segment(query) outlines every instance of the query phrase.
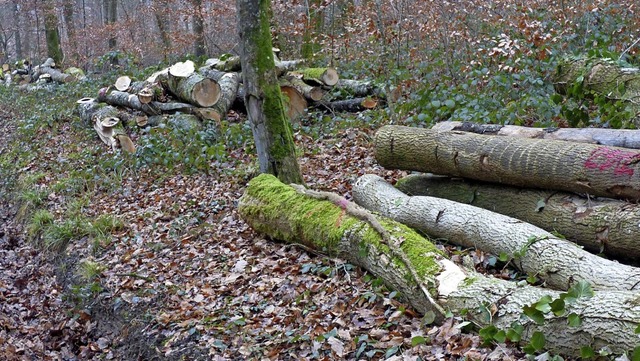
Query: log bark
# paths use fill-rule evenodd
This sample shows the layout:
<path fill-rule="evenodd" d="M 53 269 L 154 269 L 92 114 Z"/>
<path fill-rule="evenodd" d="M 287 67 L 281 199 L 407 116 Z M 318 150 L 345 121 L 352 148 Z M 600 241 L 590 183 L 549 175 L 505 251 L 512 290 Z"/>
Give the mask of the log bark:
<path fill-rule="evenodd" d="M 380 222 L 398 241 L 393 249 L 404 254 L 409 261 L 408 265 L 392 255 L 391 249 L 370 224 L 345 213 L 346 199 L 338 205 L 330 201 L 315 199 L 279 182 L 273 176 L 261 175 L 251 181 L 239 203 L 239 213 L 252 228 L 273 238 L 308 247 L 346 260 L 365 269 L 384 280 L 387 285 L 403 294 L 411 306 L 419 312 L 425 314 L 444 308 L 457 315 L 465 311 L 467 319 L 482 327 L 492 324 L 505 330 L 515 322 L 521 322 L 524 327 L 523 342 L 527 342 L 535 330 L 554 337 L 547 338 L 545 347 L 553 352 L 567 355 L 580 356 L 580 346 L 590 345 L 596 350 L 607 345 L 615 353 L 627 352 L 636 346 L 639 337 L 633 332 L 640 323 L 640 305 L 637 301 L 637 293 L 621 291 L 596 291 L 592 298 L 579 298 L 572 304 L 567 306 L 567 313 L 558 317 L 548 312 L 545 322 L 539 325 L 522 316 L 523 306 L 533 304 L 546 295 L 556 300 L 559 296 L 559 292 L 487 277 L 468 270 L 463 270 L 448 260 L 428 241 L 402 225 L 376 216 Z M 410 280 L 409 267 L 419 270 L 420 282 L 431 285 L 428 296 Z M 567 315 L 570 311 L 576 313 L 582 321 L 578 327 L 567 326 Z M 481 312 L 484 308 L 496 310 L 489 319 Z"/>
<path fill-rule="evenodd" d="M 180 114 L 166 115 L 157 115 L 149 117 L 145 126 L 155 127 L 163 124 L 168 126 L 172 128 L 186 131 L 197 130 L 202 128 L 202 123 L 196 115 L 178 113 Z"/>
<path fill-rule="evenodd" d="M 377 99 L 369 97 L 365 97 L 363 98 L 355 98 L 342 100 L 338 100 L 329 102 L 318 102 L 315 106 L 318 108 L 325 109 L 332 112 L 360 112 L 369 109 L 373 109 L 377 107 L 378 103 Z"/>
<path fill-rule="evenodd" d="M 365 81 L 349 79 L 339 79 L 338 83 L 336 84 L 334 88 L 342 90 L 350 96 L 353 97 L 366 97 L 371 96 L 383 99 L 385 98 L 385 93 L 383 89 L 379 86 L 370 81 Z"/>
<path fill-rule="evenodd" d="M 42 74 L 46 74 L 50 75 L 52 80 L 58 83 L 67 83 L 72 82 L 76 80 L 75 76 L 71 74 L 66 74 L 57 69 L 42 65 L 33 70 L 34 72 L 31 77 L 35 79 L 39 78 Z"/>
<path fill-rule="evenodd" d="M 414 228 L 434 237 L 447 239 L 451 243 L 469 248 L 475 248 L 497 255 L 506 254 L 517 268 L 530 275 L 535 275 L 551 288 L 565 291 L 578 281 L 587 281 L 596 289 L 640 290 L 640 269 L 601 258 L 581 249 L 575 245 L 531 224 L 477 207 L 434 197 L 415 196 L 411 197 L 404 194 L 376 175 L 364 175 L 358 179 L 352 191 L 355 200 L 359 205 Z"/>
<path fill-rule="evenodd" d="M 428 175 L 410 175 L 399 180 L 394 186 L 409 196 L 426 196 L 442 198 L 483 208 L 527 222 L 549 231 L 557 232 L 569 240 L 578 244 L 593 253 L 601 253 L 619 260 L 624 260 L 640 266 L 640 222 L 640 205 L 607 198 L 584 198 L 571 193 L 531 189 L 525 189 L 475 181 Z"/>
<path fill-rule="evenodd" d="M 219 115 L 219 120 L 225 118 L 236 98 L 236 96 L 240 82 L 240 75 L 237 73 L 226 73 L 217 80 L 221 90 L 221 94 L 219 99 L 213 108 Z"/>
<path fill-rule="evenodd" d="M 634 200 L 640 200 L 640 151 L 616 147 L 538 139 L 526 139 L 483 135 L 452 131 L 440 132 L 432 130 L 397 126 L 384 126 L 376 133 L 375 140 L 376 159 L 384 167 L 418 171 L 460 177 L 524 187 L 562 190 L 607 197 Z"/>
<path fill-rule="evenodd" d="M 296 71 L 302 74 L 302 79 L 306 82 L 310 82 L 322 85 L 333 86 L 337 84 L 339 80 L 339 76 L 337 72 L 334 68 L 307 68 Z"/>
<path fill-rule="evenodd" d="M 513 125 L 483 124 L 468 122 L 444 121 L 434 125 L 431 129 L 441 131 L 455 130 L 487 135 L 496 135 L 526 138 L 559 140 L 612 146 L 636 149 L 640 149 L 640 131 L 636 130 L 624 129 L 586 128 L 533 128 Z"/>
<path fill-rule="evenodd" d="M 210 108 L 202 108 L 196 107 L 190 104 L 175 102 L 169 102 L 165 103 L 161 102 L 153 101 L 146 104 L 141 103 L 137 95 L 104 88 L 100 90 L 97 100 L 111 105 L 125 107 L 135 110 L 139 110 L 150 116 L 159 115 L 165 112 L 169 113 L 180 112 L 197 115 L 201 119 L 206 122 L 211 121 L 220 121 L 218 112 Z"/>
<path fill-rule="evenodd" d="M 131 153 L 135 152 L 135 146 L 124 130 L 121 119 L 118 117 L 120 113 L 118 109 L 112 106 L 105 106 L 99 108 L 92 116 L 93 126 L 100 139 L 107 145 L 111 147 L 114 151 L 119 148 Z"/>
<path fill-rule="evenodd" d="M 239 56 L 235 56 L 228 54 L 226 54 L 219 58 L 213 58 L 205 60 L 205 66 L 214 69 L 225 72 L 239 72 L 241 69 L 241 61 Z"/>

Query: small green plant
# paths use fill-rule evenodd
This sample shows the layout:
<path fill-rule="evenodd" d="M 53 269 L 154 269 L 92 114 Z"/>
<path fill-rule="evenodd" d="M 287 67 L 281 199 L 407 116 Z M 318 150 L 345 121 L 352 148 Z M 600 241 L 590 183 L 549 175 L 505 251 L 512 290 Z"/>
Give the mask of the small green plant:
<path fill-rule="evenodd" d="M 89 235 L 89 231 L 88 222 L 83 217 L 72 217 L 71 219 L 58 223 L 53 223 L 44 230 L 42 237 L 45 248 L 50 251 L 59 253 L 65 250 L 71 240 L 80 238 Z"/>
<path fill-rule="evenodd" d="M 106 268 L 105 266 L 93 261 L 89 260 L 85 260 L 80 263 L 78 270 L 79 276 L 86 282 L 93 282 L 97 281 L 102 273 Z"/>
<path fill-rule="evenodd" d="M 52 224 L 54 220 L 53 214 L 47 210 L 42 209 L 35 211 L 26 227 L 28 238 L 31 240 L 38 240 L 42 235 L 46 228 Z"/>

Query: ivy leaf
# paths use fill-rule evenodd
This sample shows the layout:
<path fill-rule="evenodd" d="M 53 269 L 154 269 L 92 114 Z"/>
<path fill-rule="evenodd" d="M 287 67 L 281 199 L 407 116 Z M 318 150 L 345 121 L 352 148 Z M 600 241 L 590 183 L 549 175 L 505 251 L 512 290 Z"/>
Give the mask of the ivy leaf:
<path fill-rule="evenodd" d="M 568 315 L 567 321 L 569 326 L 572 327 L 578 327 L 581 325 L 582 321 L 580 317 L 575 313 L 572 313 Z"/>
<path fill-rule="evenodd" d="M 455 106 L 455 101 L 450 99 L 449 99 L 445 101 L 445 104 L 448 108 L 453 109 Z"/>
<path fill-rule="evenodd" d="M 583 359 L 589 359 L 595 357 L 595 353 L 593 349 L 589 346 L 582 346 L 580 350 L 580 357 Z"/>
<path fill-rule="evenodd" d="M 552 301 L 552 299 L 549 295 L 545 295 L 547 296 L 543 296 L 535 305 L 535 308 L 541 312 L 546 314 L 550 312 L 551 310 L 551 306 L 549 305 Z"/>
<path fill-rule="evenodd" d="M 559 298 L 550 303 L 551 310 L 554 314 L 556 316 L 561 316 L 566 312 L 565 307 L 565 301 L 560 298 Z"/>
<path fill-rule="evenodd" d="M 638 325 L 634 331 L 635 334 L 640 334 L 640 325 Z"/>
<path fill-rule="evenodd" d="M 520 341 L 521 339 L 521 332 L 519 332 L 515 329 L 513 328 L 509 328 L 506 333 L 506 336 L 509 341 L 516 343 Z"/>
<path fill-rule="evenodd" d="M 496 342 L 500 343 L 504 343 L 506 340 L 506 332 L 503 330 L 499 330 L 493 337 Z"/>
<path fill-rule="evenodd" d="M 640 346 L 636 346 L 632 352 L 631 357 L 631 361 L 640 361 Z"/>
<path fill-rule="evenodd" d="M 576 298 L 576 299 L 581 298 L 589 299 L 594 296 L 594 292 L 591 286 L 588 282 L 584 281 L 580 281 L 574 285 L 569 289 L 568 293 L 572 296 Z"/>
<path fill-rule="evenodd" d="M 419 345 L 426 344 L 426 338 L 422 336 L 413 336 L 411 340 L 411 346 L 414 347 Z"/>
<path fill-rule="evenodd" d="M 534 332 L 531 339 L 530 344 L 535 350 L 535 351 L 539 351 L 544 349 L 545 343 L 546 343 L 545 338 L 543 333 L 539 331 L 535 331 L 537 332 Z"/>
<path fill-rule="evenodd" d="M 523 313 L 536 323 L 540 325 L 544 323 L 544 314 L 533 306 L 524 306 L 523 309 Z"/>
<path fill-rule="evenodd" d="M 498 259 L 502 262 L 507 262 L 510 258 L 508 254 L 504 252 L 501 252 L 499 255 Z"/>

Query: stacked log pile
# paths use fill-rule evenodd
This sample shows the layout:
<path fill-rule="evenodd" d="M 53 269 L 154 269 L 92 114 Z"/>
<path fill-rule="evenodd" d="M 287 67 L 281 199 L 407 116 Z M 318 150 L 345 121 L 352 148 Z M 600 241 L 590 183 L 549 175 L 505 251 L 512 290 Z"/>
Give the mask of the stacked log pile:
<path fill-rule="evenodd" d="M 3 64 L 0 70 L 0 84 L 10 86 L 15 83 L 23 89 L 29 90 L 38 88 L 40 85 L 48 83 L 65 83 L 72 82 L 84 77 L 84 73 L 80 69 L 73 67 L 67 68 L 64 72 L 59 69 L 53 59 L 49 58 L 39 65 L 33 66 L 28 60 L 18 61 L 13 69 L 7 64 Z"/>
<path fill-rule="evenodd" d="M 105 144 L 116 148 L 121 145 L 122 133 L 128 127 L 139 127 L 156 126 L 163 124 L 186 129 L 199 129 L 203 127 L 216 127 L 232 109 L 244 112 L 244 96 L 239 57 L 226 55 L 220 58 L 207 60 L 204 66 L 197 69 L 192 61 L 179 62 L 170 67 L 157 72 L 144 80 L 135 80 L 126 75 L 118 78 L 112 86 L 101 89 L 96 98 L 84 98 L 78 101 L 78 110 L 84 122 L 94 127 Z M 384 91 L 371 82 L 339 79 L 338 72 L 332 68 L 301 68 L 303 60 L 281 61 L 276 57 L 276 66 L 280 82 L 280 86 L 287 107 L 289 119 L 294 120 L 305 114 L 309 107 L 314 107 L 322 110 L 356 112 L 377 107 L 384 98 Z M 113 124 L 113 119 L 108 121 L 102 118 L 107 114 L 88 111 L 84 108 L 93 103 L 108 105 L 119 111 L 119 115 L 136 121 L 120 122 L 121 128 L 107 127 L 109 131 L 104 132 L 104 124 Z M 349 99 L 330 99 L 329 91 L 334 90 L 353 97 Z M 112 129 L 121 129 L 113 134 Z M 108 117 L 115 117 L 110 112 Z M 87 109 L 94 109 L 93 105 Z"/>

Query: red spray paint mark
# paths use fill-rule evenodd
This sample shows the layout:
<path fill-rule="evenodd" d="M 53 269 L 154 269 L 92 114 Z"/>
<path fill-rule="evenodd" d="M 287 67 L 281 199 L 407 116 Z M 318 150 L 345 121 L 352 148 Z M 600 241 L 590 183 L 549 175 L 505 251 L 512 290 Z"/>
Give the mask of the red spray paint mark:
<path fill-rule="evenodd" d="M 601 147 L 594 150 L 591 154 L 589 158 L 585 161 L 584 166 L 589 169 L 596 169 L 603 171 L 613 168 L 614 175 L 625 175 L 632 176 L 634 173 L 634 169 L 628 166 L 640 162 L 640 154 L 636 152 Z"/>

